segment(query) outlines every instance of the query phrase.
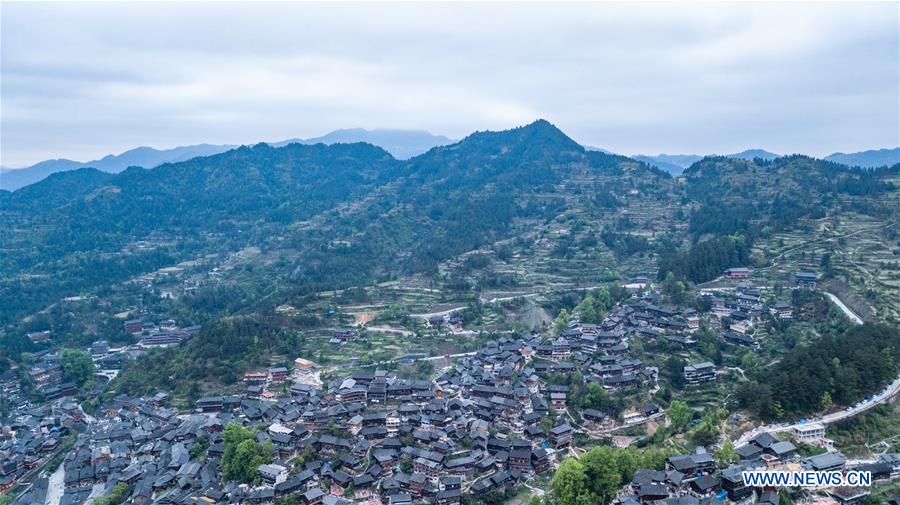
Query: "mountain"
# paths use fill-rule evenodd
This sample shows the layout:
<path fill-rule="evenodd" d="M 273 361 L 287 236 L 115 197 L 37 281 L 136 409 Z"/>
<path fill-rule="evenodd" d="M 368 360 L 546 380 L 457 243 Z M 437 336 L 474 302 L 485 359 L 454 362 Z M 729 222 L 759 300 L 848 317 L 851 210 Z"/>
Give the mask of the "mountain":
<path fill-rule="evenodd" d="M 43 179 L 53 173 L 77 169 L 85 165 L 76 161 L 65 159 L 50 160 L 43 161 L 29 167 L 20 169 L 0 168 L 0 189 L 12 191 Z"/>
<path fill-rule="evenodd" d="M 616 194 L 625 194 L 638 181 L 646 193 L 668 176 L 629 159 L 585 150 L 547 121 L 539 121 L 527 126 L 500 132 L 476 132 L 457 143 L 438 147 L 407 161 L 397 160 L 384 150 L 369 144 L 291 144 L 278 148 L 264 144 L 160 166 L 152 170 L 133 167 L 104 179 L 104 172 L 85 170 L 54 176 L 22 190 L 0 195 L 0 235 L 4 236 L 4 254 L 0 256 L 0 297 L 20 301 L 0 307 L 0 320 L 44 306 L 61 293 L 86 290 L 204 254 L 236 251 L 249 246 L 285 251 L 289 281 L 279 274 L 278 285 L 288 282 L 296 289 L 358 285 L 389 272 L 434 274 L 440 261 L 523 232 L 525 223 L 546 223 L 571 205 L 587 205 L 596 177 L 603 177 L 603 209 L 616 204 Z M 585 185 L 583 197 L 561 192 L 560 185 L 577 174 L 576 184 Z M 66 192 L 80 178 L 84 179 L 84 190 Z M 151 248 L 134 249 L 134 243 L 160 244 Z M 42 200 L 40 194 L 62 195 Z M 18 282 L 22 275 L 28 275 L 29 282 Z"/>
<path fill-rule="evenodd" d="M 381 147 L 398 159 L 404 160 L 426 152 L 434 147 L 453 143 L 454 141 L 444 136 L 434 135 L 429 132 L 420 130 L 380 129 L 369 130 L 358 128 L 351 129 L 340 129 L 329 133 L 324 136 L 306 139 L 294 139 L 273 143 L 273 147 L 280 147 L 290 143 L 313 144 L 322 143 L 328 145 L 340 143 L 349 143 L 364 142 Z"/>
<path fill-rule="evenodd" d="M 853 153 L 835 153 L 823 159 L 849 166 L 856 166 L 866 168 L 871 168 L 883 166 L 892 166 L 900 162 L 900 148 L 871 150 Z"/>
<path fill-rule="evenodd" d="M 224 258 L 250 247 L 264 257 L 243 277 L 239 268 L 189 308 L 211 317 L 256 308 L 257 304 L 412 276 L 439 282 L 466 284 L 446 268 L 468 254 L 512 242 L 550 280 L 562 275 L 575 282 L 595 282 L 603 273 L 575 254 L 629 258 L 644 270 L 656 269 L 659 256 L 672 254 L 685 245 L 708 236 L 757 235 L 765 229 L 783 229 L 806 217 L 822 217 L 834 203 L 861 213 L 879 213 L 889 204 L 878 197 L 891 187 L 884 179 L 896 176 L 896 169 L 856 170 L 802 156 L 782 157 L 770 163 L 723 157 L 707 157 L 687 168 L 680 183 L 661 170 L 623 156 L 588 151 L 545 120 L 510 130 L 476 132 L 456 143 L 440 146 L 407 160 L 397 160 L 385 150 L 367 143 L 257 145 L 148 169 L 133 167 L 114 175 L 87 168 L 55 175 L 14 193 L 0 192 L 0 231 L 5 249 L 0 258 L 0 299 L 16 301 L 0 305 L 0 326 L 13 323 L 67 296 L 103 289 L 163 267 L 207 257 Z M 689 278 L 700 279 L 708 272 L 692 273 L 690 261 L 672 263 Z M 504 286 L 502 275 L 478 280 L 485 288 Z M 635 231 L 647 229 L 659 232 L 649 238 Z"/>
<path fill-rule="evenodd" d="M 105 172 L 117 173 L 131 166 L 154 168 L 165 163 L 173 163 L 187 160 L 200 156 L 208 156 L 231 150 L 239 146 L 231 145 L 200 144 L 160 150 L 149 147 L 140 147 L 115 155 L 109 155 L 97 160 L 80 162 L 64 159 L 43 161 L 29 167 L 18 169 L 0 168 L 0 189 L 12 191 L 37 182 L 53 173 L 85 167 L 93 167 Z M 330 144 L 365 142 L 382 148 L 398 159 L 407 159 L 425 152 L 436 146 L 450 144 L 454 141 L 446 137 L 419 130 L 401 130 L 383 129 L 367 130 L 358 128 L 337 130 L 323 136 L 307 139 L 293 139 L 271 143 L 272 147 L 282 147 L 291 143 L 310 144 Z"/>
<path fill-rule="evenodd" d="M 760 149 L 751 149 L 736 153 L 728 155 L 726 157 L 733 158 L 751 160 L 758 158 L 768 161 L 772 160 L 779 157 L 780 155 L 773 153 Z"/>
<path fill-rule="evenodd" d="M 643 155 L 637 155 L 631 156 L 634 160 L 642 161 L 650 165 L 665 171 L 673 175 L 679 175 L 689 166 L 703 157 L 691 154 L 679 155 L 660 154 L 655 156 Z"/>
<path fill-rule="evenodd" d="M 82 163 L 65 159 L 44 161 L 28 167 L 19 169 L 3 169 L 0 173 L 0 188 L 12 191 L 37 182 L 54 173 L 77 169 L 84 167 L 92 167 L 104 172 L 117 173 L 131 166 L 153 168 L 164 163 L 169 163 L 183 161 L 200 156 L 206 156 L 227 151 L 237 146 L 200 144 L 173 148 L 165 150 L 160 150 L 149 147 L 139 147 L 122 153 L 118 155 L 108 155 L 100 159 Z"/>

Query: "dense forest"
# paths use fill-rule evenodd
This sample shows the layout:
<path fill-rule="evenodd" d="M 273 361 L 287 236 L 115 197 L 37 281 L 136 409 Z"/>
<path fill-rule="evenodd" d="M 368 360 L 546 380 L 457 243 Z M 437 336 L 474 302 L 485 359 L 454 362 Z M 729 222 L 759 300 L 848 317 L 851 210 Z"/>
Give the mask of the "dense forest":
<path fill-rule="evenodd" d="M 118 379 L 106 394 L 111 397 L 121 393 L 136 395 L 150 394 L 162 390 L 171 391 L 185 398 L 190 404 L 202 395 L 204 386 L 219 388 L 237 383 L 244 370 L 269 366 L 271 354 L 294 356 L 303 348 L 305 338 L 299 333 L 286 330 L 275 322 L 258 317 L 242 317 L 222 320 L 206 327 L 179 347 L 152 350 L 146 357 L 128 363 Z"/>
<path fill-rule="evenodd" d="M 849 405 L 874 392 L 894 379 L 900 371 L 900 329 L 880 324 L 867 324 L 851 328 L 840 334 L 825 335 L 813 345 L 801 345 L 791 350 L 775 365 L 761 369 L 750 381 L 741 386 L 737 394 L 740 405 L 753 410 L 766 420 L 794 418 L 827 409 L 834 405 Z"/>
<path fill-rule="evenodd" d="M 699 242 L 683 252 L 664 258 L 661 262 L 658 274 L 660 280 L 665 279 L 669 272 L 680 278 L 684 278 L 696 283 L 702 283 L 718 277 L 728 268 L 746 265 L 749 260 L 750 244 L 748 238 L 742 235 L 734 236 L 719 236 Z"/>

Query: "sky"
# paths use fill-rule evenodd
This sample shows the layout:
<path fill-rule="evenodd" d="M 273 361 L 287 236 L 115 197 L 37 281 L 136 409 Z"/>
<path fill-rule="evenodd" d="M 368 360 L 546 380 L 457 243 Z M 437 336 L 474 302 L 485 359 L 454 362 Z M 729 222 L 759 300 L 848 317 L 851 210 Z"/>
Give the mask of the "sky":
<path fill-rule="evenodd" d="M 317 136 L 335 129 L 352 127 L 422 129 L 458 139 L 476 130 L 500 130 L 546 118 L 580 143 L 626 154 L 727 153 L 761 147 L 780 154 L 803 153 L 816 156 L 900 145 L 900 2 L 854 3 L 454 3 L 76 3 L 54 4 L 1 2 L 0 7 L 0 165 L 16 168 L 54 157 L 86 161 L 142 145 L 164 148 L 197 143 L 242 144 Z"/>

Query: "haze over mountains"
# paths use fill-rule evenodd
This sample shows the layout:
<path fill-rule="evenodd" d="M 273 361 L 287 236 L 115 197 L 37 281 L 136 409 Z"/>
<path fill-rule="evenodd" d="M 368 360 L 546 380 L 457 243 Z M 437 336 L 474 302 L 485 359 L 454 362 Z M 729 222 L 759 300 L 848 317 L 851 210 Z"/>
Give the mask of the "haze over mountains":
<path fill-rule="evenodd" d="M 871 168 L 883 166 L 891 166 L 900 162 L 900 148 L 871 150 L 853 153 L 835 153 L 823 158 L 823 160 L 854 167 Z M 691 154 L 660 154 L 655 156 L 649 155 L 635 155 L 631 157 L 636 160 L 642 161 L 650 165 L 668 172 L 674 175 L 679 175 L 688 167 L 703 158 L 703 155 Z M 782 156 L 762 149 L 751 149 L 725 156 L 731 158 L 751 160 L 758 158 L 769 161 Z"/>
<path fill-rule="evenodd" d="M 146 168 L 154 168 L 165 163 L 175 163 L 203 156 L 208 156 L 228 151 L 240 146 L 230 145 L 201 144 L 160 150 L 149 147 L 140 147 L 115 155 L 109 155 L 97 160 L 82 162 L 65 159 L 59 159 L 43 161 L 29 167 L 18 169 L 0 168 L 0 189 L 12 191 L 39 181 L 54 173 L 90 167 L 109 173 L 117 173 L 131 166 Z M 305 139 L 298 138 L 269 143 L 276 148 L 292 143 L 309 144 L 327 144 L 365 142 L 382 148 L 398 159 L 407 159 L 423 153 L 436 146 L 450 144 L 453 140 L 446 137 L 419 130 L 378 129 L 370 130 L 357 128 L 337 130 L 320 137 Z"/>
<path fill-rule="evenodd" d="M 175 163 L 192 159 L 201 156 L 208 156 L 228 151 L 240 146 L 234 145 L 198 144 L 161 150 L 144 146 L 129 150 L 117 155 L 109 155 L 97 160 L 82 162 L 65 159 L 48 160 L 20 169 L 0 168 L 0 190 L 13 191 L 41 180 L 52 174 L 87 167 L 92 167 L 104 172 L 117 173 L 131 166 L 154 168 L 165 163 Z M 305 139 L 297 138 L 267 143 L 274 147 L 282 147 L 291 143 L 308 144 L 330 144 L 364 142 L 382 148 L 399 160 L 405 160 L 424 153 L 435 147 L 455 143 L 453 139 L 421 130 L 381 129 L 368 130 L 360 128 L 335 130 L 323 136 Z M 863 151 L 855 153 L 835 153 L 822 159 L 849 166 L 872 168 L 900 163 L 900 148 Z M 637 154 L 629 157 L 675 175 L 680 175 L 685 169 L 706 156 L 697 154 L 669 154 L 649 155 Z M 782 155 L 760 149 L 750 149 L 724 156 L 731 158 L 751 160 L 758 158 L 769 161 Z M 613 151 L 585 145 L 586 150 L 613 154 Z"/>
<path fill-rule="evenodd" d="M 359 128 L 339 129 L 320 137 L 305 139 L 291 139 L 270 144 L 274 147 L 281 147 L 290 143 L 313 144 L 322 143 L 327 144 L 364 142 L 383 148 L 397 159 L 405 160 L 426 152 L 434 147 L 454 143 L 454 140 L 442 135 L 434 135 L 429 132 L 421 130 L 380 129 L 368 130 Z"/>

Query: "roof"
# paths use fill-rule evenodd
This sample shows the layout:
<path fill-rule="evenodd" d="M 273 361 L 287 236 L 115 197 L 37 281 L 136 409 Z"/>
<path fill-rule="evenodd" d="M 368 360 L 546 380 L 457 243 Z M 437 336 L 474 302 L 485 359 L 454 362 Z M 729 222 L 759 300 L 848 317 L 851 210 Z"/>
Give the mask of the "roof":
<path fill-rule="evenodd" d="M 567 433 L 572 431 L 572 427 L 567 424 L 563 424 L 561 425 L 555 426 L 549 430 L 550 434 L 557 435 Z"/>
<path fill-rule="evenodd" d="M 764 432 L 757 435 L 750 439 L 750 442 L 762 448 L 767 448 L 778 441 L 770 432 Z"/>
<path fill-rule="evenodd" d="M 713 489 L 719 485 L 719 480 L 711 475 L 702 475 L 693 481 L 692 485 L 698 489 L 702 491 L 707 491 Z"/>
<path fill-rule="evenodd" d="M 845 459 L 843 455 L 839 453 L 826 453 L 811 457 L 804 461 L 812 468 L 816 470 L 824 468 L 829 468 L 844 465 Z"/>
<path fill-rule="evenodd" d="M 782 455 L 787 454 L 796 450 L 796 447 L 791 442 L 787 441 L 783 441 L 772 444 L 768 449 L 778 455 Z"/>

